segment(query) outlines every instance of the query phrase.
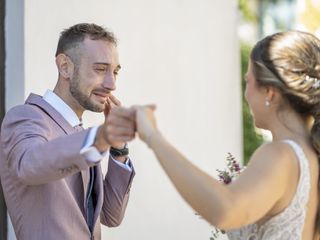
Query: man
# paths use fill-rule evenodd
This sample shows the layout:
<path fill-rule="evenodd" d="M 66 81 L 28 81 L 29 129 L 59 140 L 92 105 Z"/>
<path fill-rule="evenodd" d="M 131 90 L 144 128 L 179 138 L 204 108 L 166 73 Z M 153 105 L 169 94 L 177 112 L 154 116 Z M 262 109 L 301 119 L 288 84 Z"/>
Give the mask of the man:
<path fill-rule="evenodd" d="M 129 192 L 134 173 L 125 143 L 134 137 L 134 123 L 132 113 L 128 111 L 121 111 L 120 103 L 111 93 L 115 88 L 116 77 L 120 68 L 116 46 L 116 40 L 112 33 L 94 24 L 77 24 L 62 32 L 59 41 L 56 54 L 56 63 L 59 73 L 58 81 L 53 91 L 47 91 L 43 97 L 33 94 L 29 96 L 24 105 L 14 107 L 6 115 L 2 123 L 0 157 L 1 181 L 9 213 L 18 239 L 39 239 L 43 240 L 70 239 L 84 240 L 101 238 L 100 222 L 108 226 L 118 226 L 122 221 L 128 200 Z M 82 115 L 85 110 L 97 112 L 104 112 L 105 122 L 100 126 L 85 130 L 82 127 Z M 110 150 L 107 175 L 103 178 L 100 164 Z"/>

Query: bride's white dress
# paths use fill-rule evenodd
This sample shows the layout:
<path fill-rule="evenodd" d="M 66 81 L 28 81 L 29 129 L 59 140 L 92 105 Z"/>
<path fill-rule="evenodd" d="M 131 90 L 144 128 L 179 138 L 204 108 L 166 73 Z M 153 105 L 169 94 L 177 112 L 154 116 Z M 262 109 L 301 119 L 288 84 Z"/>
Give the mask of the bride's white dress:
<path fill-rule="evenodd" d="M 298 144 L 291 140 L 284 140 L 284 142 L 290 145 L 296 153 L 300 168 L 300 178 L 298 183 L 297 190 L 290 204 L 280 213 L 270 219 L 262 225 L 251 224 L 239 229 L 228 231 L 226 232 L 230 240 L 301 240 L 306 212 L 306 206 L 308 201 L 310 189 L 310 173 L 308 161 L 302 149 Z"/>

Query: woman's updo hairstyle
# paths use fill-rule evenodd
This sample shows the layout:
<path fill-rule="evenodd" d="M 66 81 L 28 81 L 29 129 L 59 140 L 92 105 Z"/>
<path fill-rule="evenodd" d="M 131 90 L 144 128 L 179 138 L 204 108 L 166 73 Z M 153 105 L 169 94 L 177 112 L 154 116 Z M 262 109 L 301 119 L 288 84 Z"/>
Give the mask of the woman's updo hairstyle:
<path fill-rule="evenodd" d="M 257 43 L 251 53 L 251 61 L 254 75 L 258 86 L 272 86 L 277 88 L 282 94 L 284 98 L 291 106 L 295 111 L 303 116 L 314 116 L 314 124 L 311 131 L 311 141 L 319 156 L 320 154 L 320 40 L 312 34 L 298 31 L 290 31 L 288 32 L 282 32 L 268 36 Z"/>

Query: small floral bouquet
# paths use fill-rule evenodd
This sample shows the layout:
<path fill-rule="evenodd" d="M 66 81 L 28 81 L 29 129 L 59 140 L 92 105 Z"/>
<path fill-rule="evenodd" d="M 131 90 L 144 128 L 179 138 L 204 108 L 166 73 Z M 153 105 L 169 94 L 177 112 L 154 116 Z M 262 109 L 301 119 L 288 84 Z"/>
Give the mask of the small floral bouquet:
<path fill-rule="evenodd" d="M 229 152 L 226 159 L 226 163 L 227 167 L 225 170 L 221 170 L 217 169 L 219 181 L 223 182 L 224 184 L 228 184 L 230 183 L 239 176 L 242 170 L 238 162 L 236 161 L 234 156 L 230 153 Z M 220 229 L 214 228 L 214 230 L 212 230 L 212 237 L 210 237 L 210 240 L 214 240 L 214 239 L 218 238 L 219 234 L 225 234 L 225 231 Z"/>
<path fill-rule="evenodd" d="M 230 183 L 239 176 L 243 169 L 244 168 L 241 168 L 239 164 L 235 159 L 231 153 L 228 153 L 226 160 L 226 162 L 227 168 L 224 170 L 219 170 L 217 169 L 219 181 L 223 182 L 224 184 L 228 184 Z M 212 233 L 212 237 L 211 235 L 210 240 L 214 240 L 218 238 L 219 234 L 225 234 L 225 231 L 219 229 L 214 227 L 214 228 L 211 233 Z"/>
<path fill-rule="evenodd" d="M 222 171 L 217 169 L 216 171 L 218 172 L 219 181 L 223 182 L 224 184 L 228 184 L 232 182 L 232 180 L 236 179 L 240 174 L 242 170 L 240 167 L 239 163 L 237 162 L 231 153 L 228 153 L 228 155 L 226 159 L 227 169 L 226 169 Z"/>

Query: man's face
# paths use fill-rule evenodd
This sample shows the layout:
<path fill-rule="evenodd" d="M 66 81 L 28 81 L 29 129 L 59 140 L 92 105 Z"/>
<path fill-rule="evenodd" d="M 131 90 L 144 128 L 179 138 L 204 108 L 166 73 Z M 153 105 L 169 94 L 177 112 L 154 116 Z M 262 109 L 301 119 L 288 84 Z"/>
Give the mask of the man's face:
<path fill-rule="evenodd" d="M 97 40 L 85 39 L 84 41 L 76 51 L 79 51 L 77 64 L 75 64 L 74 74 L 70 80 L 70 92 L 74 99 L 86 110 L 97 112 L 101 112 L 105 109 L 110 92 L 115 90 L 116 88 L 115 84 L 117 75 L 120 68 L 117 50 L 115 44 L 102 40 Z"/>

